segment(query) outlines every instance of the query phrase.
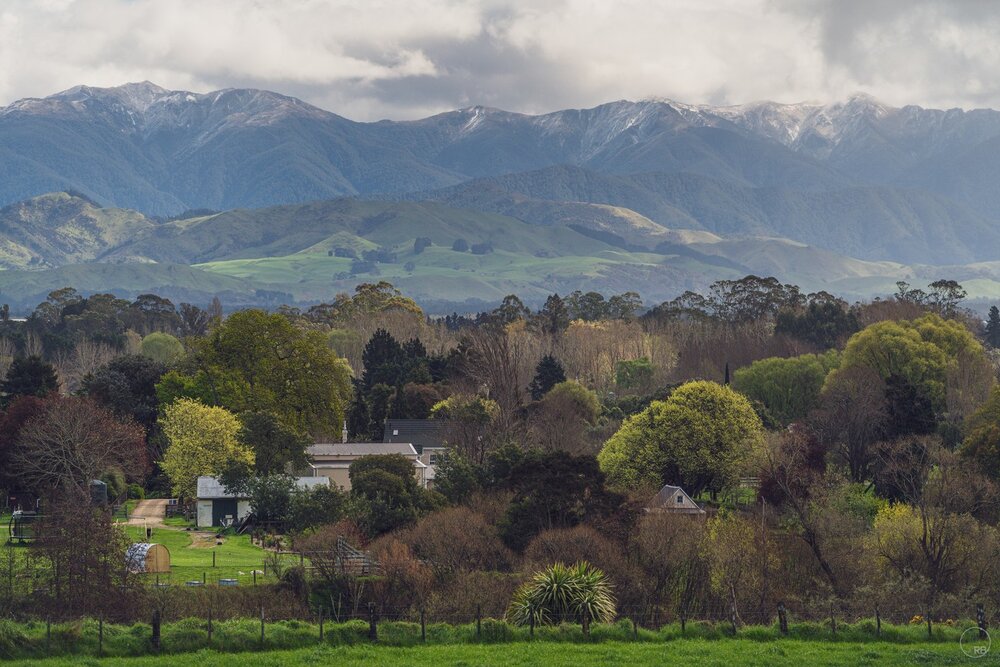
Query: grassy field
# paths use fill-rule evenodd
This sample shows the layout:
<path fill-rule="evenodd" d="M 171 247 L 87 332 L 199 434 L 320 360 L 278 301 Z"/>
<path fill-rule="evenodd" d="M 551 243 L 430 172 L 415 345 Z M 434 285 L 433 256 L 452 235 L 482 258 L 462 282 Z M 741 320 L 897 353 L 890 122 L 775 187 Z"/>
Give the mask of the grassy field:
<path fill-rule="evenodd" d="M 1000 665 L 1000 652 L 974 661 L 964 655 L 958 644 L 924 644 L 912 645 L 784 640 L 769 642 L 733 639 L 714 641 L 693 639 L 661 644 L 631 644 L 617 641 L 600 644 L 515 643 L 499 647 L 487 645 L 431 645 L 405 648 L 382 646 L 318 646 L 299 650 L 233 654 L 202 650 L 192 654 L 156 657 L 91 659 L 63 658 L 9 663 L 13 665 L 48 667 L 80 664 L 131 667 L 157 667 L 171 665 L 195 665 L 205 667 L 239 664 L 243 667 L 332 664 L 343 665 L 503 665 L 512 666 L 541 664 L 558 666 L 599 665 L 707 665 L 725 667 L 736 665 L 759 666 L 896 665 L 955 665 L 973 663 L 981 665 Z"/>
<path fill-rule="evenodd" d="M 159 575 L 159 582 L 182 586 L 186 581 L 204 581 L 209 584 L 217 583 L 220 578 L 237 579 L 241 586 L 254 584 L 253 570 L 258 570 L 257 582 L 275 581 L 274 573 L 269 567 L 265 575 L 264 559 L 268 552 L 251 543 L 249 535 L 226 535 L 221 538 L 222 544 L 218 545 L 217 540 L 205 533 L 189 532 L 172 526 L 165 528 L 153 528 L 151 541 L 165 546 L 171 554 L 171 573 Z M 125 529 L 134 541 L 145 541 L 144 529 L 139 526 L 129 526 Z M 296 556 L 284 555 L 281 560 L 283 566 L 288 567 L 300 564 Z M 156 580 L 156 575 L 146 575 L 152 580 Z"/>

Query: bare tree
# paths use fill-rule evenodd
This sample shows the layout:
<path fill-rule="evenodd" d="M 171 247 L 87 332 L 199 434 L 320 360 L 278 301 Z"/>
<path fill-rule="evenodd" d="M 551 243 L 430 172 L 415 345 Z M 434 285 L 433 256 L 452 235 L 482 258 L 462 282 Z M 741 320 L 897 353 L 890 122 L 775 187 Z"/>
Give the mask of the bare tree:
<path fill-rule="evenodd" d="M 889 417 L 884 382 L 875 371 L 863 366 L 856 366 L 838 371 L 830 378 L 822 395 L 820 406 L 810 417 L 810 422 L 824 442 L 831 448 L 838 462 L 845 466 L 852 481 L 861 483 L 871 479 L 875 444 L 885 437 Z"/>
<path fill-rule="evenodd" d="M 50 490 L 78 499 L 88 500 L 90 482 L 112 468 L 119 468 L 131 479 L 138 479 L 146 471 L 145 432 L 139 424 L 119 422 L 111 413 L 86 397 L 61 397 L 49 399 L 47 409 L 29 422 L 21 429 L 12 458 L 15 467 L 26 484 L 34 488 Z"/>

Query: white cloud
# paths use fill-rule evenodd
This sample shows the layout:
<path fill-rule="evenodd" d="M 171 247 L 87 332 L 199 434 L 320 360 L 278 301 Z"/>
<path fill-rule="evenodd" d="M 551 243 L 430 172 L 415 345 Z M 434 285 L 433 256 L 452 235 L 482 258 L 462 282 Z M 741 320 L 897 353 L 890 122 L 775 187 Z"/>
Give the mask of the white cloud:
<path fill-rule="evenodd" d="M 5 0 L 0 7 L 0 104 L 25 96 L 43 96 L 78 84 L 109 85 L 148 79 L 167 87 L 203 90 L 232 86 L 265 87 L 296 96 L 355 119 L 410 118 L 477 103 L 532 112 L 596 104 L 614 99 L 660 96 L 696 103 L 737 103 L 760 99 L 828 101 L 861 89 L 894 104 L 914 103 L 938 106 L 1000 106 L 1000 17 L 991 3 L 968 0 L 643 0 L 413 0 L 402 2 L 379 0 Z"/>

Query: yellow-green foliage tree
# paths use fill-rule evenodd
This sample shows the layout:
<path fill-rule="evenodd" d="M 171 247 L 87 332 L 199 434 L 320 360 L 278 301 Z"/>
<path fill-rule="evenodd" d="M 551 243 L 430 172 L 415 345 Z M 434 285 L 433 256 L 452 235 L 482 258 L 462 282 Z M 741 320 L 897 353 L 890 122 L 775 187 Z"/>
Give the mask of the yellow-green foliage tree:
<path fill-rule="evenodd" d="M 251 467 L 254 462 L 253 452 L 238 441 L 237 436 L 241 425 L 236 416 L 222 407 L 207 406 L 195 400 L 180 398 L 165 408 L 160 424 L 169 443 L 161 466 L 171 480 L 173 493 L 191 498 L 195 495 L 197 477 L 203 475 L 217 475 L 232 463 L 244 463 Z"/>
<path fill-rule="evenodd" d="M 329 347 L 322 333 L 299 329 L 281 314 L 270 314 L 260 310 L 245 310 L 233 314 L 213 330 L 209 337 L 198 344 L 195 359 L 199 371 L 189 376 L 170 375 L 158 389 L 161 399 L 182 396 L 201 398 L 236 412 L 265 411 L 273 413 L 289 428 L 317 436 L 331 436 L 340 432 L 351 392 L 349 367 Z"/>
<path fill-rule="evenodd" d="M 753 454 L 763 444 L 763 428 L 760 419 L 745 396 L 727 387 L 708 381 L 696 381 L 680 386 L 664 401 L 655 401 L 645 410 L 627 419 L 618 432 L 607 441 L 597 458 L 611 485 L 627 489 L 659 486 L 666 482 L 680 485 L 693 495 L 705 489 L 718 491 L 736 482 Z"/>
<path fill-rule="evenodd" d="M 957 364 L 960 356 L 978 359 L 984 357 L 983 348 L 966 327 L 958 320 L 946 320 L 935 314 L 929 314 L 911 321 L 885 321 L 876 323 L 853 335 L 849 340 L 842 355 L 840 369 L 830 374 L 827 383 L 840 371 L 863 365 L 875 371 L 884 380 L 894 377 L 902 379 L 928 399 L 937 413 L 946 409 L 946 388 L 948 371 Z"/>

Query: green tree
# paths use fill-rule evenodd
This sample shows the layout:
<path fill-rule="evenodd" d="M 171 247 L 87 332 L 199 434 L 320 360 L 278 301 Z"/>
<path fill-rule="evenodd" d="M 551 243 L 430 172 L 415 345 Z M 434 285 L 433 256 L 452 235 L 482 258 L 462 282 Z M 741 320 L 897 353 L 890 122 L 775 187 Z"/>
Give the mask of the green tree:
<path fill-rule="evenodd" d="M 605 477 L 593 456 L 571 456 L 561 452 L 552 452 L 527 456 L 515 463 L 506 479 L 506 485 L 515 492 L 510 505 L 499 526 L 500 537 L 508 547 L 521 552 L 536 534 L 551 528 L 568 528 L 584 523 L 594 523 L 607 519 L 621 509 L 623 497 L 605 488 Z"/>
<path fill-rule="evenodd" d="M 256 474 L 265 476 L 293 472 L 308 465 L 309 458 L 305 450 L 312 440 L 283 424 L 274 414 L 267 412 L 249 412 L 239 415 L 240 429 L 237 438 L 241 444 L 250 449 L 254 455 L 254 470 Z"/>
<path fill-rule="evenodd" d="M 322 333 L 298 329 L 283 315 L 256 310 L 245 310 L 233 314 L 213 330 L 197 351 L 197 362 L 218 403 L 236 412 L 264 410 L 275 413 L 289 428 L 319 436 L 340 434 L 346 408 L 351 395 L 349 372 L 346 364 L 332 353 Z"/>
<path fill-rule="evenodd" d="M 543 333 L 551 335 L 561 334 L 569 326 L 570 320 L 570 314 L 564 301 L 558 294 L 548 296 L 542 308 L 536 316 L 536 323 Z"/>
<path fill-rule="evenodd" d="M 961 453 L 974 459 L 980 464 L 983 471 L 994 479 L 1000 479 L 1000 386 L 993 388 L 986 402 L 969 418 L 967 435 L 962 445 Z"/>
<path fill-rule="evenodd" d="M 615 365 L 615 383 L 622 390 L 647 388 L 652 381 L 654 370 L 653 365 L 647 357 L 642 357 L 635 359 L 618 361 Z"/>
<path fill-rule="evenodd" d="M 413 462 L 400 454 L 366 456 L 351 463 L 349 470 L 352 495 L 365 501 L 368 513 L 359 522 L 369 535 L 374 536 L 386 533 L 413 522 L 426 505 L 423 489 L 418 486 Z"/>
<path fill-rule="evenodd" d="M 985 327 L 985 336 L 987 344 L 994 348 L 1000 348 L 1000 310 L 995 304 L 989 308 L 988 318 Z"/>
<path fill-rule="evenodd" d="M 18 396 L 31 396 L 42 397 L 54 392 L 58 391 L 59 383 L 54 367 L 37 356 L 15 358 L 9 368 L 5 379 L 0 385 L 0 398 L 5 406 Z"/>
<path fill-rule="evenodd" d="M 948 370 L 956 364 L 960 354 L 973 358 L 983 358 L 983 348 L 962 323 L 955 320 L 946 320 L 935 314 L 929 314 L 911 321 L 884 321 L 873 324 L 852 336 L 845 347 L 839 368 L 828 376 L 827 383 L 838 373 L 857 366 L 864 366 L 873 370 L 886 382 L 892 377 L 911 385 L 916 393 L 927 398 L 936 414 L 942 414 L 946 408 L 946 383 Z"/>
<path fill-rule="evenodd" d="M 713 382 L 698 381 L 685 384 L 678 388 L 664 401 L 655 401 L 644 411 L 627 419 L 617 433 L 606 442 L 597 458 L 612 485 L 622 488 L 658 487 L 665 483 L 679 484 L 690 494 L 696 494 L 705 489 L 715 492 L 735 483 L 753 454 L 763 443 L 763 429 L 760 419 L 746 398 L 732 389 Z"/>
<path fill-rule="evenodd" d="M 170 334 L 159 332 L 154 332 L 143 338 L 140 349 L 142 355 L 168 366 L 172 365 L 182 358 L 184 354 L 184 346 L 179 340 Z"/>
<path fill-rule="evenodd" d="M 238 442 L 237 435 L 240 429 L 240 423 L 236 416 L 223 408 L 205 405 L 195 400 L 181 398 L 166 407 L 161 423 L 165 435 L 169 444 L 161 466 L 171 480 L 174 493 L 188 498 L 195 495 L 197 477 L 204 475 L 218 475 L 230 465 L 236 463 L 252 466 L 254 462 L 253 451 Z"/>
<path fill-rule="evenodd" d="M 822 355 L 808 354 L 790 358 L 771 358 L 755 361 L 749 366 L 736 370 L 732 387 L 752 400 L 760 401 L 771 415 L 783 425 L 805 417 L 818 403 L 827 374 L 838 366 L 839 352 L 832 350 Z"/>
<path fill-rule="evenodd" d="M 557 384 L 566 380 L 565 372 L 560 362 L 552 354 L 545 354 L 536 367 L 535 375 L 528 388 L 530 394 L 533 400 L 539 400 L 553 387 Z"/>

